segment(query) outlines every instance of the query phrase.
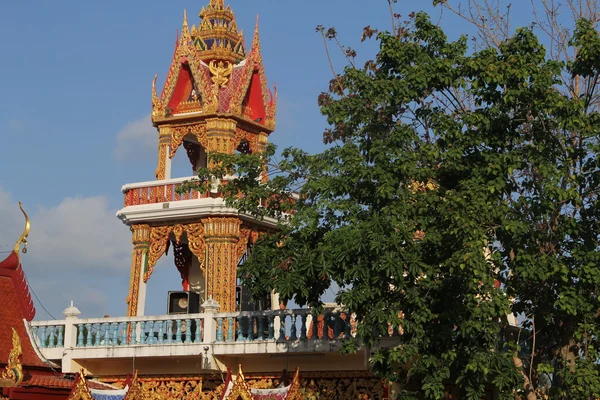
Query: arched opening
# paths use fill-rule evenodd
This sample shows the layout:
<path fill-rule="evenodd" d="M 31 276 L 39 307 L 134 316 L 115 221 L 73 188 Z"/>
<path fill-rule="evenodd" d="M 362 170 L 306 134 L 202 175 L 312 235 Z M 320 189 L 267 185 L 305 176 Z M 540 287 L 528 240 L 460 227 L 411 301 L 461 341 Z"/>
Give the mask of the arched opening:
<path fill-rule="evenodd" d="M 171 162 L 171 177 L 174 178 L 196 176 L 199 168 L 203 168 L 207 166 L 207 156 L 205 148 L 199 143 L 193 134 L 189 134 L 185 136 L 181 145 L 177 150 Z"/>
<path fill-rule="evenodd" d="M 173 310 L 169 310 L 168 297 L 169 292 L 193 292 L 198 293 L 198 304 L 191 308 L 198 310 L 200 305 L 205 299 L 205 277 L 201 269 L 201 261 L 189 249 L 187 236 L 184 231 L 178 244 L 174 234 L 170 233 L 166 252 L 157 262 L 152 274 L 147 282 L 145 312 L 146 315 L 159 315 L 168 314 Z"/>

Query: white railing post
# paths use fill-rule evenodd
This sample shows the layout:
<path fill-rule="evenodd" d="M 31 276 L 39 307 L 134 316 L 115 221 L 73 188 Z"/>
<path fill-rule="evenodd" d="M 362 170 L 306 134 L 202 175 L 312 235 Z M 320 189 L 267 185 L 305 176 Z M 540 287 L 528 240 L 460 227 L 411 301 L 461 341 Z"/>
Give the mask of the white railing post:
<path fill-rule="evenodd" d="M 66 308 L 63 312 L 65 316 L 64 343 L 64 350 L 62 360 L 62 372 L 65 373 L 72 372 L 72 354 L 71 350 L 75 348 L 77 344 L 77 329 L 76 324 L 78 320 L 78 317 L 81 313 L 73 304 L 72 300 L 70 306 Z"/>
<path fill-rule="evenodd" d="M 214 317 L 214 314 L 218 313 L 220 309 L 220 305 L 211 297 L 200 306 L 204 309 L 205 316 L 204 321 L 204 338 L 203 342 L 209 344 L 216 342 L 216 325 Z"/>

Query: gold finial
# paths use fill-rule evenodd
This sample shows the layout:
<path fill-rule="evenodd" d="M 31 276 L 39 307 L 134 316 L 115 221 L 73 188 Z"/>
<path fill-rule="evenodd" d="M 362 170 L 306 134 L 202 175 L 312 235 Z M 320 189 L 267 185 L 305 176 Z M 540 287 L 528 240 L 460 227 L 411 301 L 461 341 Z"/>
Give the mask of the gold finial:
<path fill-rule="evenodd" d="M 251 52 L 260 52 L 260 45 L 259 24 L 259 17 L 257 13 L 255 27 L 253 39 L 251 50 Z"/>
<path fill-rule="evenodd" d="M 209 5 L 210 6 L 217 9 L 223 9 L 224 7 L 224 0 L 210 0 Z"/>
<path fill-rule="evenodd" d="M 7 365 L 0 375 L 0 387 L 18 387 L 22 383 L 23 377 L 22 367 L 20 359 L 23 353 L 19 336 L 15 328 L 12 328 L 12 350 L 10 351 Z"/>
<path fill-rule="evenodd" d="M 234 13 L 228 5 L 226 8 L 223 0 L 210 0 L 209 4 L 201 10 L 199 15 L 202 21 L 198 26 L 196 30 L 191 33 L 192 42 L 202 60 L 207 63 L 212 60 L 219 61 L 226 61 L 235 65 L 246 57 L 242 34 L 238 29 Z"/>
<path fill-rule="evenodd" d="M 19 206 L 25 218 L 25 228 L 22 234 L 19 239 L 16 243 L 14 249 L 14 251 L 18 253 L 21 251 L 20 248 L 21 244 L 25 245 L 24 246 L 22 253 L 26 253 L 27 251 L 27 238 L 30 231 L 30 221 L 28 216 L 23 207 L 22 203 L 20 202 L 19 201 Z"/>

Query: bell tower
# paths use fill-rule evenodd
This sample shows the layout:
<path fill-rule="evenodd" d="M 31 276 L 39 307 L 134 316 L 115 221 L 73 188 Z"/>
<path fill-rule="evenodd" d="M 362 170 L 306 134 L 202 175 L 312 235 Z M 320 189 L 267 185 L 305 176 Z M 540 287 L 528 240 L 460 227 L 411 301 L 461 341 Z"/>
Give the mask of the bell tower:
<path fill-rule="evenodd" d="M 267 232 L 275 227 L 275 221 L 255 219 L 238 214 L 237 210 L 229 208 L 216 190 L 205 193 L 193 191 L 179 195 L 175 188 L 190 177 L 171 177 L 171 160 L 182 147 L 189 158 L 192 176 L 199 167 L 207 166 L 207 153 L 255 153 L 263 151 L 270 135 L 275 129 L 276 95 L 268 89 L 262 60 L 257 22 L 250 51 L 246 51 L 243 33 L 239 31 L 233 11 L 223 0 L 210 0 L 209 4 L 200 11 L 198 25 L 189 26 L 185 10 L 180 34 L 177 38 L 173 57 L 161 94 L 157 92 L 155 75 L 152 86 L 152 122 L 158 133 L 158 163 L 155 173 L 156 181 L 123 185 L 124 207 L 116 214 L 131 228 L 133 248 L 129 292 L 127 299 L 129 316 L 144 315 L 146 284 L 158 259 L 172 248 L 177 269 L 181 275 L 183 289 L 198 292 L 202 301 L 211 297 L 219 303 L 222 311 L 235 311 L 236 301 L 237 265 L 261 232 Z"/>

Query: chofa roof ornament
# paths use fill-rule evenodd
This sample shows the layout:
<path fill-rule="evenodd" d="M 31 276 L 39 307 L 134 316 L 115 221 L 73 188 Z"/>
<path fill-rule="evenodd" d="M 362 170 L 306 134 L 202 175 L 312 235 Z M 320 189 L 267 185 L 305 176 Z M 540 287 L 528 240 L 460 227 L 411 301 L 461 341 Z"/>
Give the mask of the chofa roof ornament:
<path fill-rule="evenodd" d="M 26 253 L 27 251 L 27 239 L 31 228 L 30 221 L 29 217 L 25 211 L 21 202 L 19 202 L 19 207 L 25 218 L 25 226 L 24 230 L 22 234 L 16 243 L 14 249 L 15 253 L 21 253 L 19 252 Z M 21 244 L 23 244 L 23 248 L 21 251 Z"/>

